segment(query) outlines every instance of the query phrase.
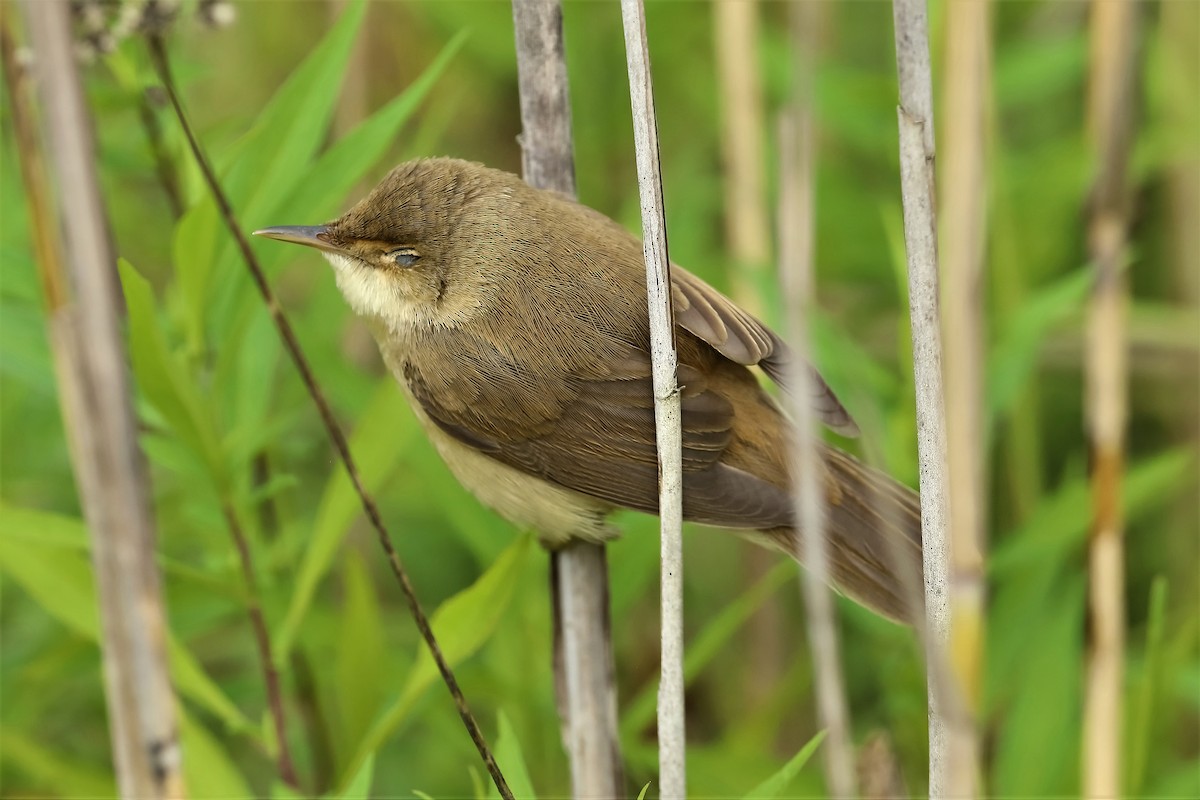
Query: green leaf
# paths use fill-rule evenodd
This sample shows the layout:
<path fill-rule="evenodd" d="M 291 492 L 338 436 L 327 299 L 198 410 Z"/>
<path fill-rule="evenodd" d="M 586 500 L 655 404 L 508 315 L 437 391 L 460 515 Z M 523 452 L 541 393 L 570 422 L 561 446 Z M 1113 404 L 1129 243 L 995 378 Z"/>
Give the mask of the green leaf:
<path fill-rule="evenodd" d="M 412 116 L 427 96 L 453 57 L 461 48 L 467 37 L 465 30 L 455 36 L 412 84 L 331 146 L 315 163 L 293 193 L 285 197 L 277 212 L 283 220 L 294 219 L 303 224 L 315 223 L 333 213 L 346 194 L 362 179 L 367 170 L 379 160 L 394 143 L 399 130 Z M 290 252 L 280 247 L 279 253 Z"/>
<path fill-rule="evenodd" d="M 13 534 L 10 527 L 21 522 L 18 516 L 0 513 L 0 570 L 18 584 L 51 616 L 84 638 L 99 644 L 99 620 L 93 574 L 89 563 L 76 553 L 46 544 L 30 544 Z M 167 654 L 173 683 L 180 692 L 219 718 L 233 730 L 253 730 L 252 724 L 202 669 L 192 654 L 167 633 Z"/>
<path fill-rule="evenodd" d="M 86 556 L 91 552 L 84 521 L 79 518 L 40 510 L 16 507 L 0 502 L 0 528 L 5 536 L 10 536 L 21 542 L 41 547 L 61 548 Z M 242 604 L 248 602 L 244 587 L 232 584 L 190 564 L 169 558 L 158 552 L 156 559 L 165 574 L 183 579 Z"/>
<path fill-rule="evenodd" d="M 1060 562 L 1065 552 L 1082 544 L 1090 523 L 1090 489 L 1086 478 L 1078 478 L 1065 483 L 1052 495 L 1044 499 L 1025 523 L 1016 531 L 1000 540 L 989 557 L 988 572 L 1005 581 L 1031 563 Z M 1164 499 L 1181 490 L 1195 465 L 1192 453 L 1182 449 L 1167 452 L 1145 459 L 1129 468 L 1123 480 L 1123 499 L 1126 519 L 1131 520 L 1147 510 L 1161 504 Z"/>
<path fill-rule="evenodd" d="M 1168 583 L 1165 577 L 1157 575 L 1151 584 L 1145 650 L 1135 694 L 1127 706 L 1131 711 L 1131 720 L 1128 750 L 1128 768 L 1126 774 L 1126 797 L 1145 796 L 1145 776 L 1152 740 L 1152 720 L 1164 677 L 1163 664 L 1164 658 L 1163 645 L 1166 616 Z"/>
<path fill-rule="evenodd" d="M 365 0 L 354 0 L 347 8 L 325 37 L 294 70 L 258 116 L 251 137 L 253 141 L 230 170 L 226 188 L 245 219 L 256 219 L 258 215 L 276 205 L 296 187 L 308 179 L 307 171 L 326 136 L 354 41 L 361 26 L 366 9 Z"/>
<path fill-rule="evenodd" d="M 15 730 L 0 727 L 0 759 L 12 769 L 25 775 L 32 781 L 32 786 L 49 790 L 60 797 L 113 797 L 117 795 L 115 783 L 111 772 L 98 770 L 89 764 L 79 763 L 67 758 L 61 745 L 51 748 L 45 747 Z"/>
<path fill-rule="evenodd" d="M 750 588 L 724 607 L 720 614 L 710 621 L 699 635 L 688 644 L 684 660 L 684 673 L 685 685 L 689 685 L 704 669 L 756 611 L 782 586 L 797 576 L 797 567 L 792 561 L 779 563 Z M 659 681 L 655 680 L 648 683 L 629 704 L 621 716 L 620 730 L 623 739 L 633 739 L 654 719 Z"/>
<path fill-rule="evenodd" d="M 514 798 L 536 800 L 536 796 L 519 740 L 506 714 L 502 710 L 498 715 L 498 733 L 494 754 L 498 765 L 508 784 Z M 494 785 L 490 785 L 488 793 L 488 798 L 499 798 L 499 794 Z"/>
<path fill-rule="evenodd" d="M 271 800 L 307 800 L 308 796 L 300 793 L 277 778 L 272 784 L 271 793 Z"/>
<path fill-rule="evenodd" d="M 326 485 L 318 509 L 312 535 L 304 550 L 287 613 L 274 638 L 275 657 L 279 664 L 285 663 L 319 584 L 329 570 L 337 551 L 352 522 L 361 510 L 361 502 L 339 462 Z M 350 443 L 362 482 L 369 492 L 375 492 L 399 464 L 400 457 L 417 428 L 412 415 L 403 411 L 399 392 L 392 377 L 386 375 L 379 382 L 367 409 L 362 415 Z"/>
<path fill-rule="evenodd" d="M 371 797 L 370 791 L 373 780 L 375 755 L 371 754 L 367 757 L 350 782 L 345 791 L 331 796 L 345 800 L 361 800 Z"/>
<path fill-rule="evenodd" d="M 431 624 L 446 662 L 453 668 L 476 652 L 494 632 L 510 601 L 522 567 L 530 551 L 532 537 L 522 536 L 505 550 L 493 565 L 471 586 L 446 600 L 432 617 Z M 386 739 L 404 720 L 421 694 L 439 677 L 439 672 L 423 641 L 419 645 L 415 663 L 399 696 L 381 712 L 375 723 L 359 743 L 347 771 L 356 771 L 370 754 L 376 752 Z"/>
<path fill-rule="evenodd" d="M 182 302 L 184 332 L 187 352 L 194 355 L 205 352 L 205 321 L 208 310 L 208 285 L 216 260 L 217 247 L 225 231 L 214 201 L 206 191 L 204 199 L 186 212 L 176 225 L 173 241 L 173 254 L 174 272 L 178 282 L 179 298 Z"/>
<path fill-rule="evenodd" d="M 338 690 L 336 698 L 340 721 L 338 742 L 344 746 L 339 752 L 344 756 L 350 755 L 346 750 L 365 735 L 385 697 L 385 681 L 391 671 L 384 669 L 388 656 L 384 648 L 385 628 L 375 591 L 359 553 L 351 552 L 345 562 L 342 581 L 344 602 L 337 654 L 334 666 Z"/>
<path fill-rule="evenodd" d="M 174 434 L 188 444 L 196 456 L 206 465 L 217 487 L 224 486 L 226 477 L 212 422 L 198 389 L 188 376 L 187 368 L 171 352 L 158 321 L 153 293 L 149 284 L 126 260 L 120 259 L 119 268 L 129 319 L 129 344 L 134 372 L 139 386 L 148 399 L 169 423 Z"/>
<path fill-rule="evenodd" d="M 305 181 L 312 161 L 326 135 L 354 40 L 362 22 L 366 5 L 363 0 L 354 0 L 324 38 L 294 70 L 257 117 L 255 126 L 232 147 L 236 152 L 227 171 L 221 177 L 222 187 L 241 223 L 262 218 Z M 175 254 L 185 256 L 178 265 L 188 321 L 189 349 L 196 353 L 203 337 L 201 320 L 212 318 L 214 308 L 226 308 L 230 296 L 249 284 L 245 272 L 236 272 L 235 247 L 231 238 L 223 235 L 224 225 L 217 216 L 214 202 L 207 193 L 198 205 L 189 211 L 177 231 Z M 198 245 L 195 256 L 189 256 L 184 247 Z"/>
<path fill-rule="evenodd" d="M 1011 410 L 1021 391 L 1034 373 L 1042 344 L 1054 326 L 1077 311 L 1085 300 L 1092 281 L 1091 268 L 1083 268 L 1065 277 L 1031 297 L 1007 322 L 997 344 L 993 347 L 988 363 L 987 411 L 991 421 Z"/>
<path fill-rule="evenodd" d="M 1046 590 L 1029 593 L 1011 584 L 997 584 L 994 604 L 988 617 L 989 645 L 1003 651 L 990 658 L 988 679 L 1003 711 L 1003 724 L 996 729 L 993 746 L 994 757 L 989 796 L 1007 797 L 1054 796 L 1078 793 L 1078 763 L 1081 705 L 1080 678 L 1084 664 L 1081 636 L 1085 617 L 1083 575 L 1078 573 L 1058 578 Z M 1005 640 L 990 635 L 995 629 L 1006 634 Z M 1013 644 L 1009 631 L 1019 631 L 1019 639 Z M 1008 667 L 996 665 L 1001 658 Z"/>
<path fill-rule="evenodd" d="M 771 800 L 780 796 L 808 761 L 826 736 L 826 731 L 820 731 L 810 741 L 777 772 L 765 780 L 744 796 L 747 800 Z"/>
<path fill-rule="evenodd" d="M 180 736 L 183 755 L 183 772 L 188 796 L 195 798 L 245 798 L 255 796 L 218 739 L 186 711 L 186 709 L 180 708 L 181 724 Z"/>

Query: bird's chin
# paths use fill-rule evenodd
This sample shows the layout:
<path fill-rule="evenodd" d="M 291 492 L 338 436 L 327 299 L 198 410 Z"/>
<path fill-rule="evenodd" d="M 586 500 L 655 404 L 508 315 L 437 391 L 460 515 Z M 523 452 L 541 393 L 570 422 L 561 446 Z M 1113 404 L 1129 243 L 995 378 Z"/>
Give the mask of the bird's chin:
<path fill-rule="evenodd" d="M 323 252 L 324 256 L 334 268 L 335 280 L 339 289 L 353 311 L 360 316 L 383 325 L 390 333 L 401 335 L 411 331 L 423 324 L 427 324 L 421 306 L 408 297 L 394 275 L 390 275 L 352 256 L 334 252 Z"/>

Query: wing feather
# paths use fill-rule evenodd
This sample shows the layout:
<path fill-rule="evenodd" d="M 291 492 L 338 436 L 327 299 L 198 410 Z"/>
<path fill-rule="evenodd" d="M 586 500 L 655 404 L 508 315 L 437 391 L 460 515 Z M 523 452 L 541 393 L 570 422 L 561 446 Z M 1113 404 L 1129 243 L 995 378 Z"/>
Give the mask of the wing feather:
<path fill-rule="evenodd" d="M 758 365 L 780 386 L 787 389 L 787 377 L 793 358 L 789 347 L 772 331 L 703 281 L 680 267 L 672 266 L 673 298 L 676 324 L 706 342 L 722 355 L 734 362 L 747 366 Z M 832 429 L 845 436 L 856 436 L 860 429 L 818 372 L 810 367 L 811 404 L 819 419 Z"/>

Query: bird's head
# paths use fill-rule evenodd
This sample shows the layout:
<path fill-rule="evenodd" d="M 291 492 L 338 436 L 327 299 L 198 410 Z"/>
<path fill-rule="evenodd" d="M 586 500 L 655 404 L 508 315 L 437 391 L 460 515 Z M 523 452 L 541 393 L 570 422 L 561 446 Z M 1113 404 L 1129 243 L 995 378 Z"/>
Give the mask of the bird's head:
<path fill-rule="evenodd" d="M 512 176 L 468 162 L 451 159 L 426 159 L 402 164 L 391 171 L 375 189 L 337 220 L 320 226 L 278 226 L 255 231 L 256 235 L 313 247 L 321 251 L 334 268 L 337 285 L 356 314 L 382 323 L 395 333 L 456 324 L 468 318 L 486 302 L 493 277 L 491 265 L 478 257 L 476 244 L 506 225 L 504 207 L 517 189 Z"/>

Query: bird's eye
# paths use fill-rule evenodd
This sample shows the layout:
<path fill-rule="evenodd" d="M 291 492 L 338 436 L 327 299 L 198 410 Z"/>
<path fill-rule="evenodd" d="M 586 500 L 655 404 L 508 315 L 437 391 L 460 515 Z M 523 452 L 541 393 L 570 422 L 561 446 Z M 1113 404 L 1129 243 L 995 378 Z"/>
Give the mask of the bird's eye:
<path fill-rule="evenodd" d="M 389 253 L 388 258 L 394 262 L 397 266 L 404 268 L 409 268 L 416 264 L 420 259 L 420 255 L 414 248 L 400 248 Z"/>

